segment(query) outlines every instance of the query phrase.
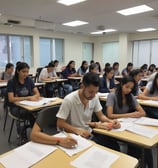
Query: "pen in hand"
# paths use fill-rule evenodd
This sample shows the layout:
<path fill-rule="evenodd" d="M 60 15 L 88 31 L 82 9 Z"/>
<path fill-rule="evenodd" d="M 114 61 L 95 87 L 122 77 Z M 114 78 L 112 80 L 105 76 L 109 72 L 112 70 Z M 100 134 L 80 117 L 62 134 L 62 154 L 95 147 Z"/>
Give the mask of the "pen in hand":
<path fill-rule="evenodd" d="M 74 139 L 71 135 L 63 130 L 62 129 L 62 133 L 68 138 Z M 76 144 L 71 147 L 73 148 L 77 148 L 78 146 L 77 142 Z"/>

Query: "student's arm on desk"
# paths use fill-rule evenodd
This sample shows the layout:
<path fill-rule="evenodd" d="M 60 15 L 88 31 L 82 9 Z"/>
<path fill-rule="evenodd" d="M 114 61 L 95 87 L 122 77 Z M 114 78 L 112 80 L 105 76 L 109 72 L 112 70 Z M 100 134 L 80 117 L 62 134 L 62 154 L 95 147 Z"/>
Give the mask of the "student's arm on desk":
<path fill-rule="evenodd" d="M 112 119 L 125 118 L 130 118 L 128 117 L 133 118 L 137 118 L 146 116 L 146 114 L 142 107 L 138 104 L 136 108 L 136 111 L 126 113 L 120 114 L 114 114 L 113 111 L 113 106 L 107 106 L 107 116 Z"/>
<path fill-rule="evenodd" d="M 49 135 L 42 132 L 41 133 L 41 128 L 39 127 L 37 123 L 35 123 L 33 127 L 31 132 L 30 139 L 35 142 L 46 144 L 55 145 L 59 145 L 67 148 L 71 148 L 75 146 L 77 143 L 77 141 L 70 136 L 65 137 L 67 138 L 58 137 L 54 137 Z"/>
<path fill-rule="evenodd" d="M 73 126 L 66 122 L 66 120 L 59 118 L 57 120 L 57 125 L 59 129 L 60 127 L 60 129 L 70 133 L 73 133 L 81 136 L 87 138 L 93 135 L 88 131 L 83 129 L 80 129 Z"/>
<path fill-rule="evenodd" d="M 103 129 L 111 130 L 113 128 L 120 128 L 120 124 L 119 121 L 115 120 L 112 120 L 106 117 L 102 112 L 103 111 L 98 111 L 100 112 L 96 112 L 96 114 L 98 118 L 101 122 L 93 122 L 89 123 L 90 126 Z"/>
<path fill-rule="evenodd" d="M 36 101 L 40 99 L 40 95 L 38 90 L 36 86 L 33 90 L 34 95 L 32 96 L 18 97 L 14 96 L 13 92 L 8 92 L 8 98 L 9 102 L 16 103 L 14 102 L 26 100 L 32 101 Z"/>
<path fill-rule="evenodd" d="M 138 99 L 149 100 L 153 100 L 158 101 L 158 96 L 150 97 L 145 95 L 147 95 L 149 91 L 146 87 L 141 95 L 140 93 L 137 97 Z"/>

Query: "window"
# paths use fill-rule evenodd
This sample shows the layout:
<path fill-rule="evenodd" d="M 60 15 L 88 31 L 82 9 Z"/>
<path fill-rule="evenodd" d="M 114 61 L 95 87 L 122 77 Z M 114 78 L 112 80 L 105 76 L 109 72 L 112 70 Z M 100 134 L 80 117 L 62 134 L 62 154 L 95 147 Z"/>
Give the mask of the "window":
<path fill-rule="evenodd" d="M 55 60 L 55 59 L 59 61 L 59 62 L 63 62 L 64 48 L 64 40 L 62 39 L 58 39 L 44 38 L 40 38 L 40 66 L 46 66 L 51 60 Z"/>
<path fill-rule="evenodd" d="M 113 64 L 114 62 L 118 62 L 119 54 L 119 42 L 106 42 L 108 43 L 103 43 L 103 62 L 104 64 L 107 63 Z"/>
<path fill-rule="evenodd" d="M 94 45 L 95 44 L 91 43 L 84 42 L 82 46 L 82 60 L 87 60 L 85 61 L 90 62 L 93 58 L 93 53 Z"/>
<path fill-rule="evenodd" d="M 134 66 L 139 67 L 144 64 L 148 64 L 148 65 L 157 63 L 157 52 L 158 44 L 158 40 L 142 40 L 140 41 L 134 41 L 133 44 L 133 60 Z"/>
<path fill-rule="evenodd" d="M 17 61 L 23 61 L 27 62 L 31 67 L 33 65 L 32 58 L 32 37 L 23 36 L 5 35 L 0 35 L 0 67 L 3 68 L 4 68 L 7 63 L 10 62 L 14 64 L 16 64 Z"/>

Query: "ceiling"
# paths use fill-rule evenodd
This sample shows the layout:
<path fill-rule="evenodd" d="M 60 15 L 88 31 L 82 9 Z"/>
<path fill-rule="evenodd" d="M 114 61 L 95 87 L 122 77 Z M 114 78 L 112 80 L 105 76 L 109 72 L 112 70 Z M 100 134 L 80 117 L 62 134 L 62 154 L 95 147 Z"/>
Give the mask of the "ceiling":
<path fill-rule="evenodd" d="M 55 0 L 0 0 L 0 13 L 2 14 L 0 17 L 0 23 L 2 24 L 10 25 L 10 23 L 8 24 L 8 20 L 13 20 L 20 21 L 20 24 L 13 24 L 13 26 L 21 26 L 41 28 L 50 30 L 54 31 L 75 33 L 86 34 L 90 34 L 90 32 L 96 31 L 98 26 L 103 26 L 107 29 L 116 29 L 120 32 L 128 32 L 126 33 L 136 32 L 136 29 L 151 27 L 158 29 L 158 0 L 88 0 L 79 4 L 74 5 L 70 6 L 65 6 L 55 2 L 57 1 Z M 117 13 L 115 11 L 135 6 L 145 4 L 155 9 L 154 10 L 146 13 L 128 16 L 124 16 Z M 82 26 L 74 27 L 67 27 L 60 24 L 74 20 L 80 20 L 85 21 L 90 23 Z"/>

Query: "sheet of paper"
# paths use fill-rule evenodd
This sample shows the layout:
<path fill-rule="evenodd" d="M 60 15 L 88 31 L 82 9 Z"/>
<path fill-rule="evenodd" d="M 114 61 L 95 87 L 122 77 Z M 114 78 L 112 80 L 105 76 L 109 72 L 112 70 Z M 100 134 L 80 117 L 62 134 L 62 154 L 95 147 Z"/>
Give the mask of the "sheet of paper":
<path fill-rule="evenodd" d="M 109 168 L 113 162 L 114 163 L 119 157 L 119 156 L 113 153 L 100 148 L 95 146 L 92 147 L 85 152 L 76 159 L 71 162 L 71 166 L 72 165 L 77 168 Z"/>
<path fill-rule="evenodd" d="M 0 163 L 2 163 L 5 167 L 10 168 L 16 167 L 17 168 L 27 168 L 39 161 L 45 157 L 49 154 L 53 152 L 57 149 L 55 146 L 42 144 L 31 142 L 29 142 L 17 148 L 7 155 L 1 158 L 0 159 Z"/>
<path fill-rule="evenodd" d="M 97 93 L 98 97 L 107 97 L 109 93 L 103 93 L 99 92 Z"/>
<path fill-rule="evenodd" d="M 77 140 L 78 144 L 76 148 L 70 149 L 59 146 L 60 150 L 61 149 L 70 156 L 71 156 L 91 146 L 92 146 L 92 143 L 88 140 L 80 136 L 74 134 L 70 134 L 70 136 L 71 136 L 75 139 Z M 61 131 L 61 133 L 54 135 L 60 137 L 65 137 L 65 136 Z"/>
<path fill-rule="evenodd" d="M 27 100 L 23 101 L 20 101 L 19 103 L 24 105 L 31 106 L 37 106 L 44 105 L 50 102 L 55 101 L 56 101 L 57 98 L 41 98 L 40 100 L 36 101 L 25 101 Z"/>
<path fill-rule="evenodd" d="M 142 117 L 140 118 L 136 121 L 134 122 L 137 124 L 145 125 L 154 126 L 158 126 L 158 119 L 155 119 L 146 117 Z"/>
<path fill-rule="evenodd" d="M 127 128 L 126 130 L 127 130 L 134 133 L 144 136 L 148 138 L 152 138 L 156 135 L 158 134 L 158 130 L 152 129 L 153 128 L 148 128 L 144 126 L 136 125 L 138 124 L 133 124 L 133 125 Z"/>
<path fill-rule="evenodd" d="M 128 123 L 132 123 L 138 120 L 138 118 L 119 118 L 118 121 Z"/>
<path fill-rule="evenodd" d="M 110 131 L 114 132 L 117 132 L 124 131 L 129 127 L 133 125 L 133 123 L 124 122 L 120 122 L 121 127 L 117 129 L 113 129 Z"/>

